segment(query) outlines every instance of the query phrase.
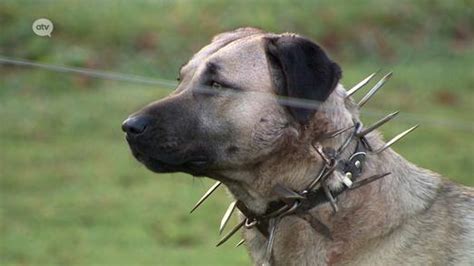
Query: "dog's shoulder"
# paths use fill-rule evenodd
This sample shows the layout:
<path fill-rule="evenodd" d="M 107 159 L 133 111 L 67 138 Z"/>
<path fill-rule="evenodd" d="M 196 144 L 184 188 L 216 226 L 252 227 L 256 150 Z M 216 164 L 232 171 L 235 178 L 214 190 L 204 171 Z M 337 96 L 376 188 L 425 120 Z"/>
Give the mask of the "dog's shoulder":
<path fill-rule="evenodd" d="M 443 180 L 439 190 L 437 199 L 429 215 L 434 223 L 433 228 L 436 224 L 440 224 L 439 230 L 432 231 L 439 241 L 439 245 L 445 246 L 442 249 L 450 251 L 445 258 L 447 263 L 455 265 L 474 265 L 474 189 L 454 183 L 448 180 Z M 424 230 L 430 230 L 426 226 Z"/>

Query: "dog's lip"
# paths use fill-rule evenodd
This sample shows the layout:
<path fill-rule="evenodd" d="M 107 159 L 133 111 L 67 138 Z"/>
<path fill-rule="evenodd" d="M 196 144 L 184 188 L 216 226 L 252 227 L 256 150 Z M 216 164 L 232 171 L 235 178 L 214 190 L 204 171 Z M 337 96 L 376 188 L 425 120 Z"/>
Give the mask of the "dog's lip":
<path fill-rule="evenodd" d="M 211 161 L 207 158 L 203 157 L 199 158 L 194 158 L 189 160 L 184 164 L 190 164 L 194 166 L 201 167 L 207 166 L 210 162 Z"/>
<path fill-rule="evenodd" d="M 167 163 L 155 158 L 141 155 L 138 155 L 137 159 L 145 166 L 150 170 L 157 173 L 162 173 L 185 172 L 197 177 L 206 175 L 205 174 L 211 161 L 199 159 L 183 161 L 182 163 L 178 164 L 171 164 Z"/>
<path fill-rule="evenodd" d="M 210 160 L 206 157 L 201 156 L 197 157 L 192 157 L 184 159 L 177 161 L 167 161 L 157 158 L 156 157 L 147 155 L 139 151 L 135 150 L 134 153 L 135 157 L 141 162 L 147 161 L 151 161 L 158 164 L 172 166 L 176 167 L 181 166 L 197 167 L 201 168 L 207 166 L 210 162 Z"/>
<path fill-rule="evenodd" d="M 146 165 L 150 163 L 155 165 L 159 165 L 165 167 L 177 168 L 178 167 L 183 167 L 194 169 L 202 169 L 207 167 L 211 162 L 209 157 L 200 155 L 196 156 L 192 156 L 178 160 L 174 161 L 164 160 L 148 154 L 139 150 L 132 144 L 127 136 L 126 138 L 129 143 L 132 153 L 137 160 Z"/>
<path fill-rule="evenodd" d="M 151 156 L 144 156 L 142 153 L 141 156 L 145 161 L 152 161 L 153 163 L 160 164 L 166 166 L 178 167 L 195 168 L 200 169 L 204 168 L 208 166 L 210 162 L 210 160 L 206 158 L 192 158 L 186 159 L 179 161 L 174 162 L 164 161 Z"/>

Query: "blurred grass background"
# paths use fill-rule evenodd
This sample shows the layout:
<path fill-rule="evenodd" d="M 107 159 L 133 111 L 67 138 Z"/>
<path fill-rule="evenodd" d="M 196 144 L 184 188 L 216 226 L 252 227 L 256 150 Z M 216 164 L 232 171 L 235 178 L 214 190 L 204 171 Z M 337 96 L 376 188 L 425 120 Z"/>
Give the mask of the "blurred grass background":
<path fill-rule="evenodd" d="M 394 148 L 412 162 L 466 185 L 474 185 L 473 173 L 474 49 L 474 17 L 472 1 L 407 1 L 403 0 L 317 1 L 191 1 L 35 1 L 1 0 L 0 5 L 0 56 L 30 60 L 43 63 L 81 67 L 174 80 L 179 66 L 217 33 L 243 26 L 254 26 L 277 32 L 296 32 L 309 36 L 325 47 L 344 70 L 343 84 L 349 87 L 377 69 L 394 71 L 394 77 L 367 106 L 364 120 L 368 123 L 393 110 L 402 110 L 400 118 L 381 129 L 387 138 L 417 122 L 422 126 Z M 88 77 L 0 64 L 0 209 L 0 265 L 245 265 L 250 263 L 243 248 L 234 248 L 237 237 L 219 249 L 215 248 L 219 220 L 230 198 L 221 190 L 191 217 L 188 210 L 212 182 L 180 174 L 154 175 L 132 159 L 120 128 L 121 121 L 138 108 L 169 93 L 169 88 L 96 79 Z M 52 38 L 34 36 L 31 27 L 34 20 L 45 16 L 55 24 Z"/>

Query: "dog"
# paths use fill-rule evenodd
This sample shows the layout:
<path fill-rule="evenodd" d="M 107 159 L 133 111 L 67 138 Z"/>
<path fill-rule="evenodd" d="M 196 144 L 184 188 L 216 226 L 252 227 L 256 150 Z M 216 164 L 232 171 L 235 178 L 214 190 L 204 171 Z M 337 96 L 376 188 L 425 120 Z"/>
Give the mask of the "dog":
<path fill-rule="evenodd" d="M 179 71 L 179 83 L 176 90 L 167 97 L 152 103 L 130 116 L 121 124 L 134 157 L 152 171 L 159 173 L 170 172 L 184 172 L 196 176 L 206 176 L 223 183 L 236 200 L 242 217 L 247 217 L 243 234 L 246 246 L 255 265 L 474 265 L 474 194 L 473 189 L 454 184 L 435 173 L 418 167 L 403 158 L 386 145 L 375 129 L 358 138 L 366 128 L 361 126 L 358 106 L 340 83 L 341 69 L 318 45 L 309 39 L 292 33 L 276 34 L 253 28 L 242 28 L 216 35 L 210 44 L 198 51 Z M 291 105 L 280 100 L 295 98 L 320 103 L 313 108 Z M 349 189 L 353 183 L 369 179 L 375 177 L 358 188 Z M 275 206 L 283 208 L 283 213 L 270 215 L 269 211 L 275 211 Z M 364 155 L 355 162 L 349 157 Z M 324 177 L 318 181 L 318 173 Z"/>

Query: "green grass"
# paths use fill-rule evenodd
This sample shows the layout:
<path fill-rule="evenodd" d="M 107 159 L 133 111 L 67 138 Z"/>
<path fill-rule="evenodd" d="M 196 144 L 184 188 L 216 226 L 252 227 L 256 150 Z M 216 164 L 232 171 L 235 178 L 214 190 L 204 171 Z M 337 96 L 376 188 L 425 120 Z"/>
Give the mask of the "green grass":
<path fill-rule="evenodd" d="M 474 86 L 472 37 L 473 14 L 466 1 L 419 1 L 416 5 L 409 1 L 376 1 L 364 0 L 352 5 L 344 1 L 305 1 L 299 5 L 278 1 L 273 4 L 243 2 L 185 1 L 118 1 L 5 1 L 0 3 L 0 55 L 56 64 L 93 68 L 159 78 L 175 79 L 178 66 L 217 32 L 243 25 L 253 25 L 276 31 L 295 31 L 308 35 L 324 44 L 345 70 L 343 83 L 349 87 L 376 69 L 382 68 L 382 72 L 393 70 L 395 75 L 386 86 L 364 109 L 363 120 L 368 123 L 394 110 L 401 110 L 400 118 L 382 128 L 387 139 L 416 122 L 422 126 L 394 148 L 412 162 L 466 185 L 474 186 L 473 134 Z M 120 124 L 127 115 L 149 102 L 167 94 L 169 89 L 123 82 L 105 81 L 73 75 L 0 65 L 0 148 L 0 265 L 246 265 L 250 262 L 244 249 L 232 247 L 239 240 L 236 236 L 226 246 L 215 248 L 219 220 L 230 199 L 222 189 L 191 217 L 188 210 L 212 182 L 181 174 L 156 175 L 151 173 L 132 158 L 120 129 Z M 35 37 L 31 31 L 31 23 L 37 17 L 48 17 L 56 24 L 52 39 Z"/>
<path fill-rule="evenodd" d="M 121 265 L 152 264 L 171 265 L 192 263 L 197 265 L 222 264 L 241 264 L 247 261 L 244 251 L 230 246 L 217 250 L 213 243 L 217 241 L 218 212 L 228 197 L 222 192 L 218 198 L 224 202 L 210 202 L 193 216 L 187 214 L 194 202 L 207 187 L 209 182 L 182 175 L 155 175 L 147 171 L 132 158 L 120 129 L 121 122 L 133 109 L 160 95 L 149 88 L 125 86 L 98 90 L 55 95 L 19 95 L 2 98 L 0 112 L 6 119 L 6 127 L 2 127 L 0 144 L 4 151 L 2 156 L 1 199 L 1 232 L 0 253 L 3 262 L 10 263 L 43 265 L 87 265 L 92 264 Z"/>

